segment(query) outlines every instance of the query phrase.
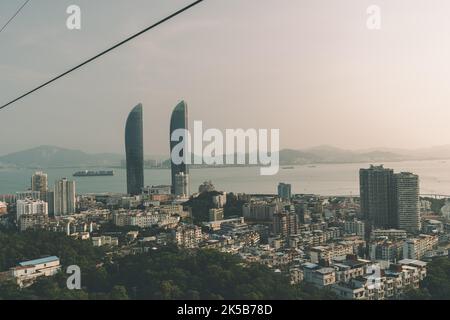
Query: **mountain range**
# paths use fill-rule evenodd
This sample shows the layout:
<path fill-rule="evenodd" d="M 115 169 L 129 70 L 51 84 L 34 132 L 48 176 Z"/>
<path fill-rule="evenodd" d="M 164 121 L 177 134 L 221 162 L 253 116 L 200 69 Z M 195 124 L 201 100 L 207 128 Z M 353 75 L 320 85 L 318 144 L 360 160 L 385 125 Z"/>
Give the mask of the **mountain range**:
<path fill-rule="evenodd" d="M 298 165 L 328 163 L 354 163 L 363 162 L 367 163 L 388 162 L 411 160 L 419 160 L 450 159 L 450 145 L 432 147 L 412 150 L 407 149 L 378 148 L 362 150 L 347 150 L 325 145 L 299 150 L 289 149 L 284 149 L 280 151 L 280 165 Z M 78 150 L 67 149 L 54 146 L 41 146 L 34 148 L 0 156 L 0 166 L 7 167 L 46 168 L 65 167 L 104 167 L 121 166 L 121 161 L 125 158 L 123 154 L 108 153 L 102 153 L 94 154 L 88 153 Z"/>

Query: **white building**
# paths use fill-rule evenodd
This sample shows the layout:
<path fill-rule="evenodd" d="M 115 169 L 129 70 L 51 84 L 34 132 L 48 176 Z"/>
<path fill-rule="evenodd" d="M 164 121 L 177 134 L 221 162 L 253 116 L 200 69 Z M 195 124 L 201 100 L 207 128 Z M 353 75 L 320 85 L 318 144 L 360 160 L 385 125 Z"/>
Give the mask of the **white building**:
<path fill-rule="evenodd" d="M 180 217 L 176 215 L 172 215 L 170 212 L 170 208 L 167 208 L 168 211 L 158 210 L 157 209 L 148 211 L 132 210 L 128 211 L 124 210 L 119 210 L 113 214 L 113 223 L 118 226 L 137 226 L 141 228 L 146 228 L 158 225 L 161 227 L 173 225 L 174 227 L 180 221 Z"/>
<path fill-rule="evenodd" d="M 48 204 L 45 202 L 41 200 L 34 200 L 30 198 L 29 198 L 22 200 L 18 200 L 16 204 L 17 216 L 16 215 L 17 221 L 19 221 L 21 216 L 24 215 L 48 215 Z"/>
<path fill-rule="evenodd" d="M 105 236 L 101 236 L 99 237 L 92 237 L 92 242 L 94 247 L 107 246 L 118 246 L 119 242 L 117 237 Z"/>
<path fill-rule="evenodd" d="M 433 250 L 437 246 L 438 242 L 438 236 L 421 234 L 417 237 L 408 239 L 405 240 L 403 247 L 403 259 L 415 259 L 419 260 L 424 256 L 427 251 Z"/>
<path fill-rule="evenodd" d="M 202 239 L 202 232 L 200 227 L 193 225 L 179 225 L 176 229 L 172 230 L 172 235 L 175 242 L 178 246 L 186 248 L 197 248 Z"/>
<path fill-rule="evenodd" d="M 61 268 L 60 262 L 59 258 L 55 256 L 51 256 L 34 260 L 26 261 L 19 263 L 19 266 L 10 269 L 11 275 L 17 283 L 21 288 L 29 286 L 33 284 L 36 279 L 43 276 L 47 277 L 52 276 L 58 273 Z"/>

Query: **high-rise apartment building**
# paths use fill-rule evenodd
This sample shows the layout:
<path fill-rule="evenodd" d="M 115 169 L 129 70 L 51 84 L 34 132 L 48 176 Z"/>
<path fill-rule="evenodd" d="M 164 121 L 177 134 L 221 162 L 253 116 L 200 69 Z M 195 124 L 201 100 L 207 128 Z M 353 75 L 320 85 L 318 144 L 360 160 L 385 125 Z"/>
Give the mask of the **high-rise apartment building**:
<path fill-rule="evenodd" d="M 394 174 L 393 169 L 387 169 L 382 166 L 375 166 L 371 165 L 369 169 L 360 169 L 360 196 L 361 212 L 365 220 L 372 229 L 381 228 L 381 229 L 396 228 L 412 233 L 417 233 L 420 229 L 419 185 L 419 177 L 414 174 L 406 172 L 398 173 Z"/>
<path fill-rule="evenodd" d="M 76 200 L 75 181 L 69 181 L 65 178 L 55 182 L 54 193 L 54 216 L 62 216 L 69 215 L 75 213 L 76 207 Z"/>
<path fill-rule="evenodd" d="M 411 173 L 403 172 L 394 175 L 394 184 L 393 184 L 395 199 L 395 209 L 397 216 L 397 228 L 413 233 L 419 232 L 421 228 L 420 219 L 419 196 L 419 177 Z"/>
<path fill-rule="evenodd" d="M 397 222 L 394 203 L 393 180 L 393 169 L 385 169 L 382 165 L 378 166 L 371 165 L 369 169 L 360 169 L 360 198 L 361 212 L 366 222 L 373 228 L 389 228 L 395 226 Z"/>
<path fill-rule="evenodd" d="M 48 177 L 46 173 L 40 171 L 34 173 L 31 178 L 31 190 L 34 191 L 40 192 L 40 196 L 41 200 L 48 201 L 47 199 L 48 185 Z"/>

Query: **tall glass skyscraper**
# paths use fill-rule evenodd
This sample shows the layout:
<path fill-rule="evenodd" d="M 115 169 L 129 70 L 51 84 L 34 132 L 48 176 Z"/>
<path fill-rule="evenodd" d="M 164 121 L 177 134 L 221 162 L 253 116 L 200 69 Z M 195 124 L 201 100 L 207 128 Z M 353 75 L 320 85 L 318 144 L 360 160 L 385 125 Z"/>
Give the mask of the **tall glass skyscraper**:
<path fill-rule="evenodd" d="M 170 134 L 169 138 L 170 144 L 170 148 L 171 154 L 173 149 L 180 141 L 172 141 L 171 138 L 173 132 L 178 129 L 188 129 L 188 111 L 187 104 L 182 100 L 174 109 L 172 113 L 170 124 Z M 176 192 L 175 191 L 176 179 L 176 175 L 179 173 L 183 173 L 187 176 L 189 172 L 187 163 L 176 164 L 171 161 L 171 179 L 172 193 Z M 188 155 L 180 154 L 181 157 L 188 156 Z"/>
<path fill-rule="evenodd" d="M 139 104 L 133 108 L 129 115 L 126 123 L 125 132 L 126 165 L 127 169 L 127 193 L 131 195 L 136 195 L 140 194 L 144 185 L 144 175 L 143 136 L 143 113 L 142 104 Z"/>

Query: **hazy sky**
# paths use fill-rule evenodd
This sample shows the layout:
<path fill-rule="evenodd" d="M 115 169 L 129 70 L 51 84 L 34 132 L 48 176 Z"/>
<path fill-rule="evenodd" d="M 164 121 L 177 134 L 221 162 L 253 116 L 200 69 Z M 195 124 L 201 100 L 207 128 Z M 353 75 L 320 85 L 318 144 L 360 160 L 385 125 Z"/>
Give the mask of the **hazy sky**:
<path fill-rule="evenodd" d="M 44 144 L 79 149 L 90 152 L 124 152 L 124 124 L 128 113 L 139 101 L 144 104 L 145 154 L 168 154 L 168 128 L 171 109 L 182 99 L 187 101 L 190 111 L 190 120 L 203 120 L 204 126 L 218 128 L 280 128 L 281 147 L 298 148 L 326 144 L 352 149 L 383 146 L 412 148 L 450 143 L 450 2 L 446 0 L 338 0 L 207 0 L 202 4 L 65 78 L 0 112 L 0 155 Z M 174 0 L 33 0 L 0 36 L 0 105 L 156 21 L 192 1 Z M 66 8 L 72 4 L 80 5 L 82 12 L 82 31 L 71 31 L 66 28 Z M 366 8 L 374 3 L 382 9 L 381 30 L 368 30 L 366 26 Z M 4 24 L 24 0 L 2 0 L 0 4 L 0 25 Z"/>

